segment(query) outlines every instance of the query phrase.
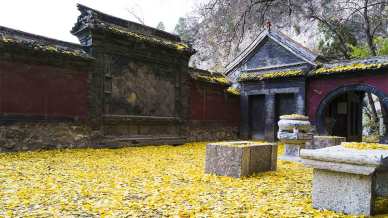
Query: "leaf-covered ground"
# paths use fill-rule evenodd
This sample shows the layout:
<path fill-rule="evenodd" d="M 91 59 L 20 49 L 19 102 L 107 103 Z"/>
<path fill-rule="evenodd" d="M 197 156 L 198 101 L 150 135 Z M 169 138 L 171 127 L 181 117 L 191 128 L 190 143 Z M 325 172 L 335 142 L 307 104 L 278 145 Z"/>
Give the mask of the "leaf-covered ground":
<path fill-rule="evenodd" d="M 85 217 L 104 216 L 120 217 L 125 216 L 158 217 L 170 216 L 221 217 L 345 217 L 342 215 L 327 211 L 319 211 L 312 208 L 311 203 L 311 188 L 312 170 L 305 168 L 299 164 L 280 161 L 277 172 L 262 173 L 248 178 L 238 179 L 208 175 L 204 175 L 205 143 L 195 143 L 177 147 L 169 146 L 153 146 L 137 148 L 126 148 L 113 150 L 105 149 L 95 150 L 91 149 L 0 154 L 0 217 L 51 217 L 55 216 L 64 217 L 81 216 Z"/>

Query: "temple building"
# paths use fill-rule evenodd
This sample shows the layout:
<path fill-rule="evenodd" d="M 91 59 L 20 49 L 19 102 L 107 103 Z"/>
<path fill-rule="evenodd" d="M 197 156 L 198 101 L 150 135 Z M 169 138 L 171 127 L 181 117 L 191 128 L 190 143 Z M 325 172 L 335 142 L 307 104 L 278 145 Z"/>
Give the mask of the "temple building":
<path fill-rule="evenodd" d="M 327 62 L 324 58 L 313 52 L 281 33 L 274 30 L 264 30 L 255 41 L 227 66 L 225 73 L 231 80 L 239 83 L 241 91 L 240 105 L 240 137 L 246 139 L 263 139 L 272 141 L 276 139 L 278 117 L 285 114 L 307 114 L 315 126 L 317 134 L 344 136 L 350 141 L 362 141 L 362 106 L 364 97 L 369 93 L 378 97 L 384 123 L 387 124 L 388 88 L 388 57 L 377 57 L 348 61 L 341 61 Z M 382 135 L 381 141 L 387 141 L 386 131 Z"/>
<path fill-rule="evenodd" d="M 154 28 L 112 16 L 83 5 L 77 5 L 80 14 L 71 32 L 79 39 L 80 44 L 70 43 L 0 26 L 0 151 L 9 151 L 77 147 L 109 147 L 137 145 L 164 144 L 176 145 L 191 141 L 200 141 L 237 139 L 239 122 L 239 95 L 227 92 L 230 82 L 223 74 L 189 68 L 189 59 L 196 52 L 191 46 L 181 40 L 179 36 Z"/>
<path fill-rule="evenodd" d="M 373 57 L 364 59 L 330 62 L 276 30 L 264 30 L 252 44 L 227 66 L 225 72 L 219 73 L 189 67 L 189 60 L 196 51 L 176 35 L 147 26 L 109 15 L 83 5 L 77 5 L 80 13 L 71 33 L 79 39 L 79 45 L 0 26 L 0 151 L 13 151 L 57 148 L 106 147 L 158 144 L 180 145 L 186 142 L 246 139 L 276 140 L 277 124 L 280 114 L 306 114 L 314 125 L 316 134 L 344 136 L 349 141 L 362 141 L 362 109 L 366 98 L 380 100 L 372 102 L 380 112 L 379 122 L 386 127 L 388 122 L 388 57 Z M 388 142 L 386 128 L 380 128 L 381 142 Z"/>

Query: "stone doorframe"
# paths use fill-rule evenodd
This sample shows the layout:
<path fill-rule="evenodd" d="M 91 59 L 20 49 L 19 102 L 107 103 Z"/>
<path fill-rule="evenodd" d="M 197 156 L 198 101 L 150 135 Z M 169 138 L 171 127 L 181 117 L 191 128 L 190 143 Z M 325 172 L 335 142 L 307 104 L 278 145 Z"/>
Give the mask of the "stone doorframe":
<path fill-rule="evenodd" d="M 289 88 L 272 88 L 253 90 L 246 91 L 241 94 L 241 102 L 240 100 L 241 108 L 241 122 L 240 133 L 242 139 L 251 139 L 249 135 L 250 128 L 249 123 L 249 117 L 247 111 L 250 111 L 249 104 L 249 96 L 256 95 L 265 95 L 265 105 L 264 109 L 265 117 L 265 125 L 264 140 L 268 141 L 273 142 L 277 140 L 276 133 L 276 119 L 275 114 L 276 100 L 275 96 L 283 94 L 294 94 L 295 96 L 296 113 L 303 114 L 305 113 L 305 95 L 304 88 L 296 87 L 291 87 Z"/>
<path fill-rule="evenodd" d="M 324 114 L 325 110 L 334 99 L 339 96 L 348 92 L 355 91 L 369 92 L 377 96 L 381 102 L 384 109 L 386 113 L 388 112 L 388 95 L 382 91 L 375 87 L 367 84 L 356 84 L 352 85 L 347 85 L 341 86 L 332 91 L 323 98 L 318 107 L 316 114 L 316 122 L 315 122 L 318 134 L 325 134 L 324 118 Z M 383 135 L 380 140 L 383 143 L 388 143 L 388 134 L 387 130 L 388 126 L 388 114 L 384 114 L 383 120 L 384 118 L 384 123 L 386 127 L 385 133 Z"/>

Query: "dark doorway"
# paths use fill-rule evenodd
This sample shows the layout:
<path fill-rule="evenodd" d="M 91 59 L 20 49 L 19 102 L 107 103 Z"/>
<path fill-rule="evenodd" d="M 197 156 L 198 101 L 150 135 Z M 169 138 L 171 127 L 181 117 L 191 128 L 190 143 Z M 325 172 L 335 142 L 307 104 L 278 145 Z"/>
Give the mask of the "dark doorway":
<path fill-rule="evenodd" d="M 358 92 L 348 92 L 344 94 L 340 95 L 334 99 L 332 101 L 324 111 L 324 123 L 327 134 L 332 135 L 346 137 L 348 141 L 362 141 L 362 104 L 364 92 Z"/>
<path fill-rule="evenodd" d="M 249 100 L 250 104 L 250 135 L 252 139 L 264 139 L 265 125 L 265 95 L 252 95 Z"/>
<path fill-rule="evenodd" d="M 283 115 L 287 115 L 296 113 L 296 107 L 295 94 L 277 94 L 276 97 L 275 106 L 276 104 L 275 115 L 275 133 L 279 132 L 278 131 L 278 126 L 277 124 L 279 120 L 279 117 Z"/>

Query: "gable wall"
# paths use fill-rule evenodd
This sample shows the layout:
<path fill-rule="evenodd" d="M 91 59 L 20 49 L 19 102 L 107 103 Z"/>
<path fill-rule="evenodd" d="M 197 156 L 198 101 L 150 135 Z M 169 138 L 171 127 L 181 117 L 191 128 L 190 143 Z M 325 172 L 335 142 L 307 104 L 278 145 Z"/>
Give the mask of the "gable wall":
<path fill-rule="evenodd" d="M 308 69 L 315 65 L 314 63 L 319 56 L 302 45 L 288 37 L 282 33 L 268 29 L 261 32 L 256 39 L 233 60 L 229 64 L 225 73 L 232 81 L 237 82 L 238 77 L 241 72 L 251 72 L 255 71 L 257 73 L 278 72 L 284 69 L 287 70 L 288 67 L 302 65 L 309 65 Z"/>
<path fill-rule="evenodd" d="M 262 43 L 262 45 L 257 48 L 254 53 L 243 66 L 241 69 L 246 70 L 258 68 L 276 66 L 304 62 L 303 60 L 296 56 L 273 40 L 267 37 Z"/>

